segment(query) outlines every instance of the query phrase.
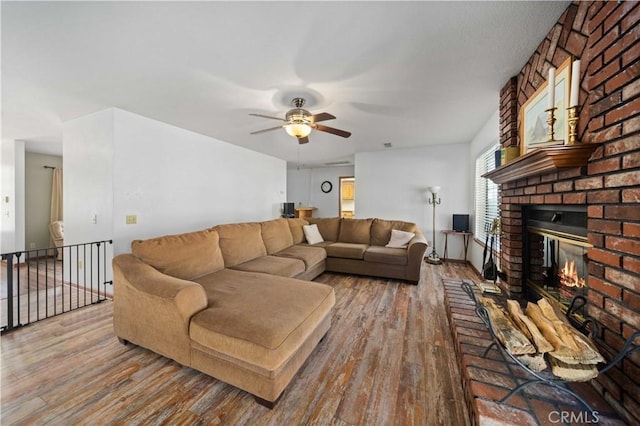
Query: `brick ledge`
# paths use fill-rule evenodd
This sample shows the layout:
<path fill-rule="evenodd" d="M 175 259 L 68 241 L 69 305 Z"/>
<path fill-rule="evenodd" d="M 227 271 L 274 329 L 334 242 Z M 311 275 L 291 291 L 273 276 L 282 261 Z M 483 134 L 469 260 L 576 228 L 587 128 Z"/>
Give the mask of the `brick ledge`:
<path fill-rule="evenodd" d="M 472 416 L 471 420 L 473 425 L 492 424 L 543 425 L 548 424 L 582 424 L 595 423 L 590 414 L 580 403 L 569 395 L 546 385 L 534 385 L 502 404 L 498 401 L 505 396 L 518 384 L 530 378 L 527 372 L 511 361 L 506 362 L 497 349 L 491 349 L 486 358 L 482 358 L 482 354 L 492 341 L 491 337 L 483 322 L 476 314 L 472 302 L 460 286 L 461 280 L 443 278 L 445 305 L 451 328 L 458 364 L 461 368 L 462 384 L 467 406 Z M 589 383 L 573 383 L 570 388 L 587 401 L 598 414 L 600 425 L 627 425 Z M 563 414 L 569 422 L 560 421 Z"/>

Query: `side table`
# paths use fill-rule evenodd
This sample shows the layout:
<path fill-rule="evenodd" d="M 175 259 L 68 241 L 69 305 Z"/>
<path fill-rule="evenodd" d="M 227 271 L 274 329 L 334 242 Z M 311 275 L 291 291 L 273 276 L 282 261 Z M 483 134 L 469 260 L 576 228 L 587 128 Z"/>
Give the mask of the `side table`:
<path fill-rule="evenodd" d="M 445 237 L 445 242 L 443 256 L 443 260 L 448 260 L 448 235 L 459 235 L 463 237 L 464 249 L 464 262 L 468 261 L 467 260 L 467 255 L 470 238 L 473 234 L 470 232 L 466 232 L 451 230 L 443 230 Z"/>

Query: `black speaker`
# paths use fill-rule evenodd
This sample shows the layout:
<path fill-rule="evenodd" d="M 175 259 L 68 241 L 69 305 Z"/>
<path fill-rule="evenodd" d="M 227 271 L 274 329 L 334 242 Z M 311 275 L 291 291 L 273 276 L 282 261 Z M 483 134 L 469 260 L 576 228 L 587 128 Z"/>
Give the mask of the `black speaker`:
<path fill-rule="evenodd" d="M 291 202 L 286 202 L 284 203 L 283 204 L 283 212 L 282 217 L 288 218 L 292 218 L 295 217 L 295 213 L 294 209 L 295 203 Z"/>
<path fill-rule="evenodd" d="M 469 232 L 469 215 L 467 214 L 453 214 L 453 230 L 459 232 Z"/>

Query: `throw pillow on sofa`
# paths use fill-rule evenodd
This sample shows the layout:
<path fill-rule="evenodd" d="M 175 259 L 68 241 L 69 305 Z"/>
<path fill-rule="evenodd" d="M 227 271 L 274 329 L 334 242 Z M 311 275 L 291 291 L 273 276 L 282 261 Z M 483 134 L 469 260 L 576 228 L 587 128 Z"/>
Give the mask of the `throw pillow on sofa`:
<path fill-rule="evenodd" d="M 315 244 L 319 243 L 324 242 L 324 240 L 318 229 L 317 223 L 312 225 L 304 225 L 303 228 L 306 240 L 308 244 Z"/>
<path fill-rule="evenodd" d="M 386 244 L 386 247 L 393 248 L 406 248 L 408 243 L 414 238 L 415 234 L 416 233 L 403 231 L 393 229 L 391 233 L 391 237 L 388 244 Z"/>

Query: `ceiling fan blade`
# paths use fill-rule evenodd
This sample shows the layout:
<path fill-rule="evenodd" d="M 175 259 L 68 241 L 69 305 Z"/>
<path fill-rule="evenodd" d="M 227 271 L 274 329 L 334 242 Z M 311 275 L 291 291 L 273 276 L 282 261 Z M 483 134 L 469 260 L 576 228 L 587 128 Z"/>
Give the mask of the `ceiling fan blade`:
<path fill-rule="evenodd" d="M 280 129 L 284 126 L 278 126 L 270 128 L 269 128 L 252 132 L 249 134 L 257 134 L 274 130 Z"/>
<path fill-rule="evenodd" d="M 302 137 L 300 138 L 296 138 L 298 139 L 298 143 L 301 144 L 305 144 L 309 142 L 309 141 L 308 137 Z"/>
<path fill-rule="evenodd" d="M 335 119 L 336 117 L 328 113 L 324 112 L 322 113 L 316 114 L 311 116 L 310 119 L 313 123 Z"/>
<path fill-rule="evenodd" d="M 342 137 L 347 138 L 351 136 L 351 132 L 346 131 L 326 126 L 318 124 L 315 128 L 320 131 L 326 132 L 337 135 Z"/>
<path fill-rule="evenodd" d="M 252 113 L 248 114 L 251 116 L 261 117 L 264 118 L 273 119 L 281 121 L 287 121 L 282 118 L 269 116 L 267 115 Z"/>

